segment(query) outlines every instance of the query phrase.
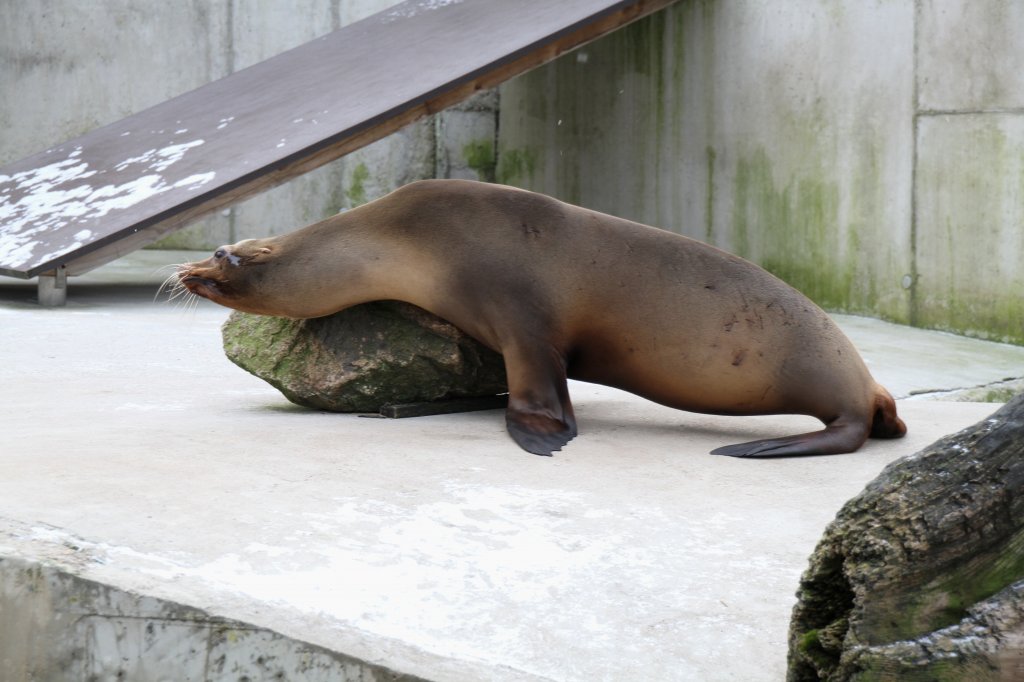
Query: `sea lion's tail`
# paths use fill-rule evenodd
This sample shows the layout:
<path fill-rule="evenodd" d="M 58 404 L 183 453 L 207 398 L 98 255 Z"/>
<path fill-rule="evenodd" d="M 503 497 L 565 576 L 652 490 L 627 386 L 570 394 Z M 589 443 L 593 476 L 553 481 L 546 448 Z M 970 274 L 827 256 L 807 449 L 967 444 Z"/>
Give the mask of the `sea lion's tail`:
<path fill-rule="evenodd" d="M 899 438 L 905 435 L 907 429 L 905 424 L 897 414 L 895 401 L 887 390 L 877 383 L 874 399 L 874 408 L 870 436 L 874 438 Z"/>

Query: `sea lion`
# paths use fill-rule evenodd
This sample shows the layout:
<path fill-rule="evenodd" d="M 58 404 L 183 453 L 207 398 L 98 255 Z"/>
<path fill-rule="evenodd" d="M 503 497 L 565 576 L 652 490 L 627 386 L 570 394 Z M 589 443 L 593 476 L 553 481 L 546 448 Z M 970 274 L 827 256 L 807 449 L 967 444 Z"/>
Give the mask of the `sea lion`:
<path fill-rule="evenodd" d="M 515 188 L 463 180 L 428 180 L 409 184 L 380 199 L 283 236 L 247 240 L 217 249 L 210 259 L 179 266 L 179 283 L 196 295 L 240 311 L 300 319 L 322 316 L 371 300 L 394 299 L 413 303 L 447 320 L 504 356 L 509 386 L 507 429 L 522 449 L 548 456 L 578 434 L 566 377 L 621 388 L 667 406 L 695 412 L 728 415 L 793 413 L 815 416 L 826 425 L 823 431 L 721 447 L 712 453 L 745 457 L 846 453 L 858 449 L 868 437 L 900 437 L 906 432 L 890 394 L 874 381 L 854 347 L 826 313 L 799 292 L 756 265 L 699 241 Z"/>

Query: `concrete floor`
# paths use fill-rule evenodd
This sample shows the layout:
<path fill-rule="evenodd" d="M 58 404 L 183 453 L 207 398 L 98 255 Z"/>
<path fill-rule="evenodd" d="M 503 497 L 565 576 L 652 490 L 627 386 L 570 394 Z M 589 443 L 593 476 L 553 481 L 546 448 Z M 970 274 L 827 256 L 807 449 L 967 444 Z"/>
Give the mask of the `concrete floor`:
<path fill-rule="evenodd" d="M 798 580 L 819 537 L 839 507 L 892 461 L 989 415 L 997 405 L 909 399 L 899 405 L 911 432 L 901 441 L 871 441 L 855 455 L 747 461 L 707 455 L 717 445 L 817 428 L 804 417 L 722 418 L 674 411 L 612 389 L 576 383 L 571 388 L 581 435 L 552 459 L 527 455 L 507 437 L 499 411 L 396 420 L 318 413 L 295 407 L 269 386 L 232 365 L 221 352 L 219 326 L 229 312 L 205 302 L 188 312 L 154 300 L 157 260 L 183 260 L 187 255 L 145 251 L 73 282 L 67 308 L 40 309 L 32 286 L 7 279 L 0 286 L 0 636 L 32 618 L 50 634 L 66 612 L 90 627 L 63 636 L 66 676 L 123 672 L 133 679 L 237 679 L 242 669 L 254 680 L 277 670 L 291 679 L 371 679 L 385 669 L 433 680 L 775 680 L 784 678 L 787 628 Z M 838 316 L 879 380 L 898 396 L 984 385 L 1024 375 L 1024 349 Z M 233 623 L 241 632 L 262 633 L 228 673 L 208 662 L 232 646 L 174 628 L 180 623 Z M 0 678 L 12 680 L 48 664 L 29 657 L 0 637 Z M 167 643 L 130 645 L 131 619 L 142 615 L 160 624 Z M 46 590 L 24 588 L 32 568 L 41 566 L 54 575 Z M 91 590 L 88 607 L 74 597 L 63 580 L 79 580 Z M 157 650 L 162 673 L 147 676 L 151 660 Z M 276 664 L 266 661 L 270 649 L 281 654 Z"/>

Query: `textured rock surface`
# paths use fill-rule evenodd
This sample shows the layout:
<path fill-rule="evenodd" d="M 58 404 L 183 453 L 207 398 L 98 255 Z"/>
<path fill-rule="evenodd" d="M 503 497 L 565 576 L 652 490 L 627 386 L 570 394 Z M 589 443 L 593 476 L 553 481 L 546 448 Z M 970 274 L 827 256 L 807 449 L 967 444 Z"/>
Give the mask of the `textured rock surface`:
<path fill-rule="evenodd" d="M 415 306 L 390 300 L 359 305 L 327 317 L 299 321 L 234 312 L 222 328 L 225 353 L 236 364 L 273 385 L 291 401 L 307 407 L 340 412 L 375 412 L 385 405 L 479 396 L 492 396 L 507 391 L 502 357 L 473 340 L 449 323 Z"/>
<path fill-rule="evenodd" d="M 997 680 L 1024 679 L 1024 395 L 1018 396 L 991 417 L 888 466 L 862 493 L 847 503 L 826 530 L 801 581 L 789 635 L 789 680 Z"/>

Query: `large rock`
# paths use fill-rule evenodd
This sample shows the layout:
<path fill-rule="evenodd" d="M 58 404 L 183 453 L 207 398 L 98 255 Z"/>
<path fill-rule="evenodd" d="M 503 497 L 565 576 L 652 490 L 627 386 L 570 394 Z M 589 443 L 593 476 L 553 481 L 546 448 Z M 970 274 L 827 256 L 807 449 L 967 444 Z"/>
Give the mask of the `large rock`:
<path fill-rule="evenodd" d="M 356 306 L 327 317 L 305 320 L 292 320 L 234 312 L 222 327 L 224 348 L 228 358 L 244 369 L 270 383 L 294 403 L 318 409 L 342 412 L 375 412 L 388 405 L 496 395 L 507 391 L 502 355 L 483 346 L 447 322 L 413 305 L 392 301 L 382 301 Z"/>
<path fill-rule="evenodd" d="M 848 502 L 826 530 L 801 581 L 789 635 L 789 680 L 972 680 L 1024 680 L 1024 396 L 1018 396 L 989 418 L 888 466 L 862 493 Z"/>

